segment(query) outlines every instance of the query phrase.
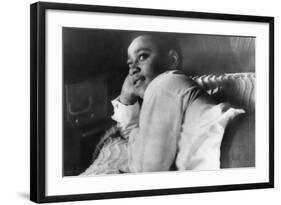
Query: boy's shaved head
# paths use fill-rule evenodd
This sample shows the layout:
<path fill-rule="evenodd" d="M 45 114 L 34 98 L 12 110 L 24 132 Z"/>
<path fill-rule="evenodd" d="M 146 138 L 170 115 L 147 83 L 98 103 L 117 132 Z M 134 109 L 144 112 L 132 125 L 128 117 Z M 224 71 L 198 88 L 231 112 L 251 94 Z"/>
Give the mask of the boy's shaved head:
<path fill-rule="evenodd" d="M 178 54 L 179 60 L 178 68 L 181 68 L 182 66 L 182 53 L 181 48 L 178 41 L 177 36 L 176 38 L 175 34 L 166 33 L 150 32 L 136 32 L 138 33 L 134 33 L 130 39 L 130 43 L 135 39 L 140 36 L 145 36 L 151 39 L 157 46 L 162 54 L 168 54 L 170 50 L 174 50 Z"/>

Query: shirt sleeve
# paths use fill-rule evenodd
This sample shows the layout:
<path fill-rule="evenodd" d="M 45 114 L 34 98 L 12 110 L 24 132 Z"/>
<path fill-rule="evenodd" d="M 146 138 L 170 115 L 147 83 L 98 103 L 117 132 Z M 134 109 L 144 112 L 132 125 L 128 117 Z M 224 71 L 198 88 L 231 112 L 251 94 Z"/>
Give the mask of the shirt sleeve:
<path fill-rule="evenodd" d="M 121 131 L 121 135 L 125 138 L 128 138 L 129 135 L 132 130 L 133 129 L 137 127 L 138 127 L 139 120 L 140 106 L 138 102 L 132 105 L 125 105 L 120 102 L 119 97 L 110 102 L 113 104 L 114 114 L 111 116 L 113 120 L 117 122 L 117 124 Z"/>

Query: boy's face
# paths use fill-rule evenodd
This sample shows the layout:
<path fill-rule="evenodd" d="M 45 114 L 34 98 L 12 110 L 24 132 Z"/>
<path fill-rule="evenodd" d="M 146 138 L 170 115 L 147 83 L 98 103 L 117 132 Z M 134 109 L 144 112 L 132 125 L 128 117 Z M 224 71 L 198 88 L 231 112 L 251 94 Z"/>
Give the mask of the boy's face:
<path fill-rule="evenodd" d="M 127 62 L 129 67 L 129 74 L 137 76 L 136 80 L 134 82 L 135 87 L 138 89 L 140 97 L 143 97 L 144 92 L 148 85 L 155 77 L 163 72 L 167 69 L 167 65 L 165 65 L 165 58 L 161 52 L 159 47 L 150 35 L 143 35 L 138 37 L 133 40 L 128 48 L 128 58 Z"/>

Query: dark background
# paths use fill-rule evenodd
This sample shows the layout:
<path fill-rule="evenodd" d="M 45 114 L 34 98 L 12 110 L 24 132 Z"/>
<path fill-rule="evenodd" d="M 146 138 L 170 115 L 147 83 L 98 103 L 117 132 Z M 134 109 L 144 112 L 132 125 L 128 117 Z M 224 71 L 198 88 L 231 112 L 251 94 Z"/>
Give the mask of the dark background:
<path fill-rule="evenodd" d="M 112 111 L 110 101 L 118 96 L 124 79 L 128 71 L 126 63 L 127 57 L 127 48 L 135 32 L 131 31 L 124 31 L 97 29 L 71 28 L 65 27 L 63 30 L 63 51 L 64 103 L 63 110 L 64 114 L 63 153 L 64 164 L 63 173 L 64 176 L 70 176 L 79 174 L 87 168 L 92 161 L 92 155 L 98 142 L 105 131 L 114 123 L 111 119 Z M 188 74 L 195 75 L 242 72 L 254 72 L 255 66 L 255 37 L 249 37 L 209 35 L 191 34 L 173 34 L 178 38 L 183 52 L 183 70 Z"/>

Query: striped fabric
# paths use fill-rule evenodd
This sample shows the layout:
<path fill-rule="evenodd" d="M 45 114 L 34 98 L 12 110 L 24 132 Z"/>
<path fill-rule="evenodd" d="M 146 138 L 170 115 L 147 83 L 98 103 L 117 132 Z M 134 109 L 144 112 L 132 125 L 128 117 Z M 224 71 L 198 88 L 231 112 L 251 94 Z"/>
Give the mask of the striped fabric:
<path fill-rule="evenodd" d="M 195 76 L 191 78 L 196 81 L 199 85 L 211 95 L 219 97 L 217 98 L 222 98 L 226 101 L 231 103 L 231 104 L 244 109 L 249 112 L 253 112 L 255 109 L 255 73 L 230 73 L 232 74 L 215 75 L 211 75 Z"/>

